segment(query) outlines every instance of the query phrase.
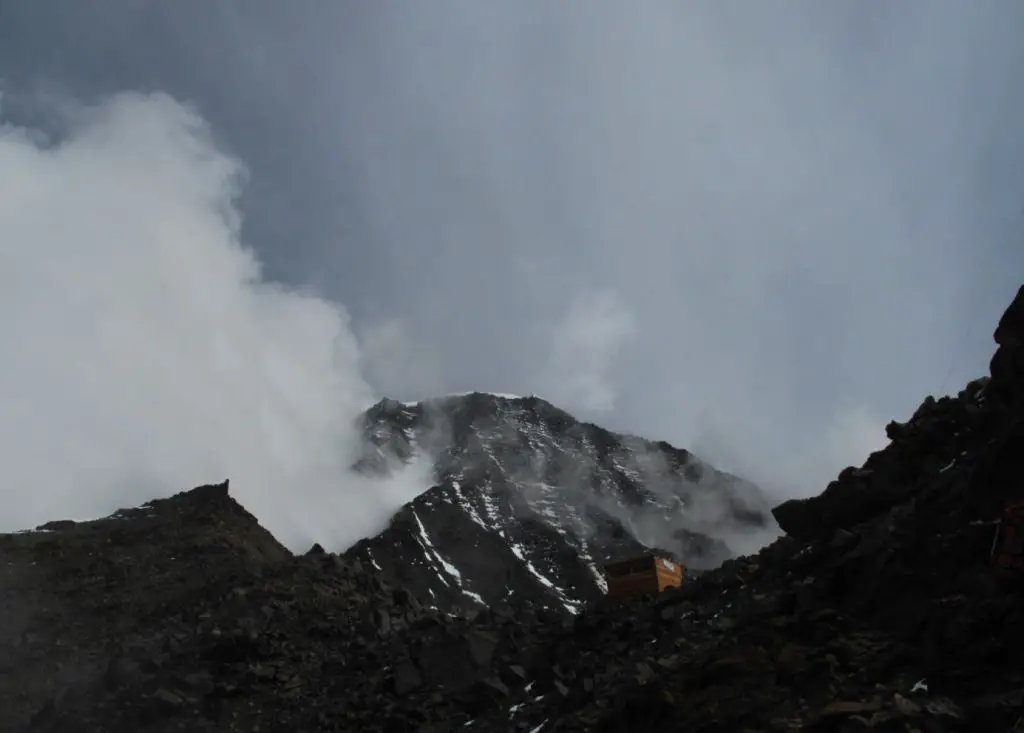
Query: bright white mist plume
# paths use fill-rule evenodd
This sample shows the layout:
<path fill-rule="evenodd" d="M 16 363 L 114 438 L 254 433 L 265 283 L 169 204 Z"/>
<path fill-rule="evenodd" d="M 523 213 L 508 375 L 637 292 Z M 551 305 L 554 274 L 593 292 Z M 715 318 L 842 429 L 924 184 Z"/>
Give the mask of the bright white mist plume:
<path fill-rule="evenodd" d="M 287 546 L 300 552 L 316 541 L 338 548 L 374 532 L 402 504 L 429 486 L 426 465 L 384 482 L 358 478 L 348 470 L 356 442 L 352 419 L 374 399 L 359 371 L 359 348 L 344 310 L 330 302 L 262 281 L 259 264 L 239 239 L 239 216 L 234 203 L 246 176 L 241 164 L 216 149 L 200 116 L 167 96 L 124 94 L 93 107 L 69 109 L 70 132 L 59 141 L 46 141 L 39 132 L 8 125 L 0 128 L 0 276 L 3 407 L 0 411 L 1 532 L 27 528 L 54 518 L 92 518 L 196 485 L 231 478 L 232 494 Z"/>

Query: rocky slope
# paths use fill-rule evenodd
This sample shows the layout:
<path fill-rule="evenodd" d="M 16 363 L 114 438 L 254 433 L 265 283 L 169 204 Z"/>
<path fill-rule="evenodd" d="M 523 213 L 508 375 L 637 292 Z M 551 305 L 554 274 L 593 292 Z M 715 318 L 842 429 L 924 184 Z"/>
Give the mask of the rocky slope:
<path fill-rule="evenodd" d="M 768 501 L 755 485 L 715 469 L 686 451 L 583 423 L 538 397 L 470 393 L 412 404 L 384 400 L 366 413 L 364 427 L 368 445 L 359 465 L 366 471 L 387 472 L 421 454 L 431 460 L 438 483 L 397 513 L 387 530 L 351 548 L 345 555 L 371 565 L 389 582 L 400 585 L 442 610 L 528 601 L 551 610 L 573 614 L 605 593 L 601 565 L 658 547 L 695 569 L 713 568 L 734 554 L 725 539 L 755 532 L 778 534 Z"/>
<path fill-rule="evenodd" d="M 432 609 L 408 590 L 391 584 L 367 561 L 317 552 L 293 558 L 231 498 L 227 485 L 203 487 L 102 520 L 0 537 L 0 731 L 173 731 L 531 731 L 696 731 L 721 733 L 766 731 L 950 731 L 1008 733 L 1024 726 L 1024 578 L 998 576 L 988 562 L 994 523 L 1005 500 L 1024 494 L 1024 287 L 995 331 L 998 348 L 988 376 L 953 397 L 926 401 L 909 421 L 890 425 L 891 445 L 846 472 L 820 496 L 774 509 L 786 535 L 756 555 L 735 559 L 656 599 L 613 608 L 597 600 L 574 617 L 517 602 L 454 617 Z"/>

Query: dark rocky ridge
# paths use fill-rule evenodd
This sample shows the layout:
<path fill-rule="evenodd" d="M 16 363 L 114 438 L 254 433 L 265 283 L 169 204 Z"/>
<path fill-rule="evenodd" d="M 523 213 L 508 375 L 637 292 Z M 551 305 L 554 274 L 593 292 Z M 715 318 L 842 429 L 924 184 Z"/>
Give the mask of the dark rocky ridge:
<path fill-rule="evenodd" d="M 368 564 L 321 552 L 293 558 L 229 497 L 226 486 L 203 487 L 106 520 L 0 537 L 0 731 L 172 731 L 592 731 L 811 732 L 879 731 L 1009 733 L 1020 728 L 1024 711 L 1024 579 L 997 577 L 988 562 L 994 522 L 1006 498 L 1020 498 L 1024 451 L 1024 331 L 1024 287 L 1000 324 L 990 376 L 951 398 L 927 401 L 908 423 L 891 428 L 893 442 L 819 498 L 778 507 L 779 522 L 790 533 L 754 556 L 736 559 L 653 601 L 612 608 L 597 602 L 571 620 L 522 601 L 457 619 L 429 609 L 406 590 L 389 586 Z M 811 529 L 810 516 L 822 516 L 827 529 Z"/>
<path fill-rule="evenodd" d="M 344 554 L 376 567 L 389 582 L 402 585 L 441 610 L 487 606 L 499 601 L 515 603 L 525 599 L 559 613 L 572 614 L 604 594 L 604 581 L 598 568 L 609 561 L 632 557 L 655 548 L 698 570 L 716 566 L 734 554 L 722 538 L 757 531 L 770 535 L 774 526 L 767 500 L 756 485 L 715 469 L 688 452 L 667 444 L 619 434 L 582 422 L 540 398 L 471 393 L 409 404 L 386 399 L 367 411 L 363 422 L 367 449 L 358 464 L 363 471 L 385 473 L 410 461 L 416 453 L 429 456 L 438 483 L 399 511 L 385 531 L 356 545 Z"/>

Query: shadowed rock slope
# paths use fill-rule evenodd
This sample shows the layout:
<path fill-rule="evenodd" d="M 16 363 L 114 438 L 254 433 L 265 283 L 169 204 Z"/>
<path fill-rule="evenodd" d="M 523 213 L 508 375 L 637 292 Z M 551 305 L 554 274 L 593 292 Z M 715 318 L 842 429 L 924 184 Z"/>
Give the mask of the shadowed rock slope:
<path fill-rule="evenodd" d="M 996 576 L 988 562 L 994 524 L 1006 499 L 1021 498 L 1024 464 L 1024 287 L 995 332 L 998 348 L 988 376 L 953 397 L 926 401 L 909 421 L 888 426 L 892 442 L 858 468 L 848 469 L 819 497 L 778 506 L 774 512 L 787 535 L 751 557 L 735 559 L 656 599 L 612 608 L 597 600 L 572 617 L 529 604 L 502 604 L 458 618 L 435 611 L 362 560 L 317 552 L 293 558 L 230 498 L 227 485 L 203 487 L 101 520 L 0 537 L 0 730 L 21 731 L 494 731 L 696 731 L 722 733 L 766 731 L 960 731 L 1004 733 L 1020 729 L 1024 688 L 1024 581 Z"/>

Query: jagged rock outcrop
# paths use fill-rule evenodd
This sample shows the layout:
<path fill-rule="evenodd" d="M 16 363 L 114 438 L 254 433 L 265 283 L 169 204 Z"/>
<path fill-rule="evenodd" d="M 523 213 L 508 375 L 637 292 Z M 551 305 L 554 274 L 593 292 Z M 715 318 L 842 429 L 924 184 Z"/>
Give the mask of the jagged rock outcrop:
<path fill-rule="evenodd" d="M 891 444 L 869 457 L 861 467 L 848 467 L 818 496 L 788 501 L 774 508 L 773 513 L 783 531 L 795 538 L 805 540 L 831 536 L 838 529 L 849 529 L 905 501 L 933 482 L 937 474 L 945 473 L 967 456 L 977 453 L 987 436 L 986 431 L 977 429 L 982 406 L 986 399 L 989 380 L 981 379 L 973 382 L 956 397 L 927 398 L 907 423 L 890 422 L 886 429 Z"/>
<path fill-rule="evenodd" d="M 775 510 L 788 534 L 752 556 L 734 559 L 657 598 L 614 606 L 596 600 L 572 618 L 526 600 L 454 616 L 429 608 L 429 601 L 387 581 L 370 563 L 314 549 L 300 558 L 288 554 L 229 496 L 226 485 L 203 487 L 95 522 L 53 524 L 48 530 L 0 536 L 0 705 L 2 730 L 149 733 L 168 731 L 528 731 L 829 732 L 1008 732 L 1020 729 L 1024 707 L 1024 577 L 996 575 L 988 559 L 995 522 L 1006 499 L 1023 498 L 1024 426 L 1017 400 L 1024 387 L 1024 373 L 1000 367 L 953 398 L 928 399 L 908 422 L 890 427 L 892 442 L 813 501 L 787 504 Z M 1024 341 L 1022 322 L 1014 315 L 1000 323 L 999 350 Z"/>
<path fill-rule="evenodd" d="M 994 339 L 999 346 L 990 363 L 990 371 L 993 383 L 991 390 L 993 397 L 1011 409 L 1019 409 L 1024 402 L 1024 334 L 1024 286 L 1022 286 L 1013 302 L 1001 318 L 994 335 Z"/>

